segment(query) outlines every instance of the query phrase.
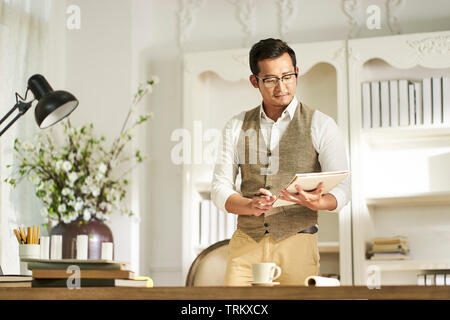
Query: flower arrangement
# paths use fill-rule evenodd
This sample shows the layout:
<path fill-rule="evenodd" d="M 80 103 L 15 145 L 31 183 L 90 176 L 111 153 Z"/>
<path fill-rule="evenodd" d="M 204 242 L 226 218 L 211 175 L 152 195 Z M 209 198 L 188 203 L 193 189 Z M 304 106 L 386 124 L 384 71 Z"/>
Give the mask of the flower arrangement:
<path fill-rule="evenodd" d="M 19 162 L 12 177 L 4 180 L 15 187 L 19 181 L 26 177 L 35 187 L 36 196 L 42 200 L 43 206 L 41 213 L 45 218 L 44 223 L 53 225 L 59 222 L 69 223 L 78 219 L 79 223 L 87 222 L 94 218 L 104 221 L 108 220 L 110 214 L 115 211 L 132 216 L 131 210 L 122 207 L 121 203 L 125 196 L 129 182 L 126 177 L 136 165 L 142 162 L 144 158 L 139 150 L 132 153 L 124 152 L 125 148 L 133 138 L 135 129 L 148 120 L 153 117 L 152 113 L 138 114 L 137 106 L 144 96 L 152 92 L 153 87 L 160 80 L 155 76 L 144 84 L 140 84 L 137 93 L 135 94 L 119 135 L 112 143 L 110 148 L 105 147 L 106 140 L 104 136 L 98 138 L 94 131 L 93 123 L 76 128 L 66 119 L 62 121 L 65 143 L 62 145 L 57 143 L 52 129 L 48 132 L 38 134 L 33 142 L 21 142 L 17 138 L 14 142 L 14 149 Z"/>

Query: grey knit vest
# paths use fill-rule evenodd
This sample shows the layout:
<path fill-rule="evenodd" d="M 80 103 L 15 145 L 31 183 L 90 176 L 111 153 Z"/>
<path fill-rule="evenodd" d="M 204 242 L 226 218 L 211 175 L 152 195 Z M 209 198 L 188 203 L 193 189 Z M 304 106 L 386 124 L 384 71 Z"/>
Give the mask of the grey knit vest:
<path fill-rule="evenodd" d="M 276 147 L 271 151 L 266 144 L 260 130 L 260 106 L 246 112 L 237 146 L 242 180 L 241 185 L 241 195 L 250 199 L 261 188 L 269 189 L 276 196 L 292 179 L 296 173 L 320 172 L 321 168 L 318 159 L 318 155 L 312 143 L 311 132 L 311 122 L 315 109 L 299 103 L 296 108 L 294 117 L 291 121 Z M 303 206 L 295 204 L 270 209 L 270 214 L 277 213 L 266 217 L 266 215 L 256 216 L 238 215 L 238 228 L 258 242 L 263 238 L 267 229 L 276 241 L 280 241 L 302 230 L 317 224 L 317 212 Z"/>

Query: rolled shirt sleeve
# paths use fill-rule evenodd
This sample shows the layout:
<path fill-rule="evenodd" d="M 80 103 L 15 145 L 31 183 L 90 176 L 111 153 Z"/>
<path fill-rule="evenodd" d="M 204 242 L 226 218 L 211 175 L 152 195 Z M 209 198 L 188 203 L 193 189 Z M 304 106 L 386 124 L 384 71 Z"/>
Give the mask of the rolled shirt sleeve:
<path fill-rule="evenodd" d="M 225 208 L 225 204 L 228 198 L 233 194 L 238 193 L 236 186 L 236 179 L 239 170 L 236 149 L 237 134 L 239 134 L 242 125 L 244 113 L 240 113 L 227 122 L 222 132 L 222 139 L 220 144 L 213 174 L 211 193 L 211 198 L 213 202 L 218 209 L 228 213 L 228 212 Z"/>
<path fill-rule="evenodd" d="M 318 159 L 323 172 L 330 171 L 338 171 L 349 170 L 346 148 L 342 134 L 334 119 L 317 110 L 316 111 L 313 116 L 311 127 L 311 131 L 313 144 L 318 154 Z M 330 212 L 339 212 L 349 202 L 351 197 L 350 186 L 350 176 L 349 176 L 329 192 L 331 194 L 337 199 L 337 207 Z"/>

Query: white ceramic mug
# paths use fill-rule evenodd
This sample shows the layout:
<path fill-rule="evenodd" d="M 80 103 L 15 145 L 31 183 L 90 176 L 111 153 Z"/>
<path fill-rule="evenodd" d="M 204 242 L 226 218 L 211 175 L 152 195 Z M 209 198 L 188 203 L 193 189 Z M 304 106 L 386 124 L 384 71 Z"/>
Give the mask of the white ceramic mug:
<path fill-rule="evenodd" d="M 274 263 L 257 263 L 252 265 L 253 281 L 255 283 L 271 283 L 281 275 L 281 268 Z"/>

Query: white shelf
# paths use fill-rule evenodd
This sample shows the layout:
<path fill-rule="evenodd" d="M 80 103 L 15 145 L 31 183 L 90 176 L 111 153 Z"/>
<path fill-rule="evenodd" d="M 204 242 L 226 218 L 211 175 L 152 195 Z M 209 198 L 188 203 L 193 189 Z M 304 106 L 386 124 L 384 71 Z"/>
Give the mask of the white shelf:
<path fill-rule="evenodd" d="M 396 144 L 401 143 L 420 143 L 420 141 L 428 142 L 433 141 L 450 140 L 450 126 L 421 126 L 413 126 L 393 128 L 386 128 L 364 129 L 361 130 L 361 137 L 368 143 L 372 145 Z"/>
<path fill-rule="evenodd" d="M 416 271 L 429 270 L 450 270 L 450 260 L 403 260 L 387 261 L 385 260 L 379 261 L 366 260 L 366 267 L 373 265 L 377 265 L 381 271 L 411 271 L 418 270 Z"/>
<path fill-rule="evenodd" d="M 319 253 L 339 253 L 340 251 L 340 249 L 339 242 L 335 241 L 337 242 L 320 242 L 318 243 Z"/>
<path fill-rule="evenodd" d="M 366 198 L 366 203 L 368 206 L 379 207 L 412 206 L 415 205 L 450 205 L 450 194 L 449 190 L 444 192 L 435 192 L 423 193 L 409 194 L 397 196 L 383 196 Z"/>

